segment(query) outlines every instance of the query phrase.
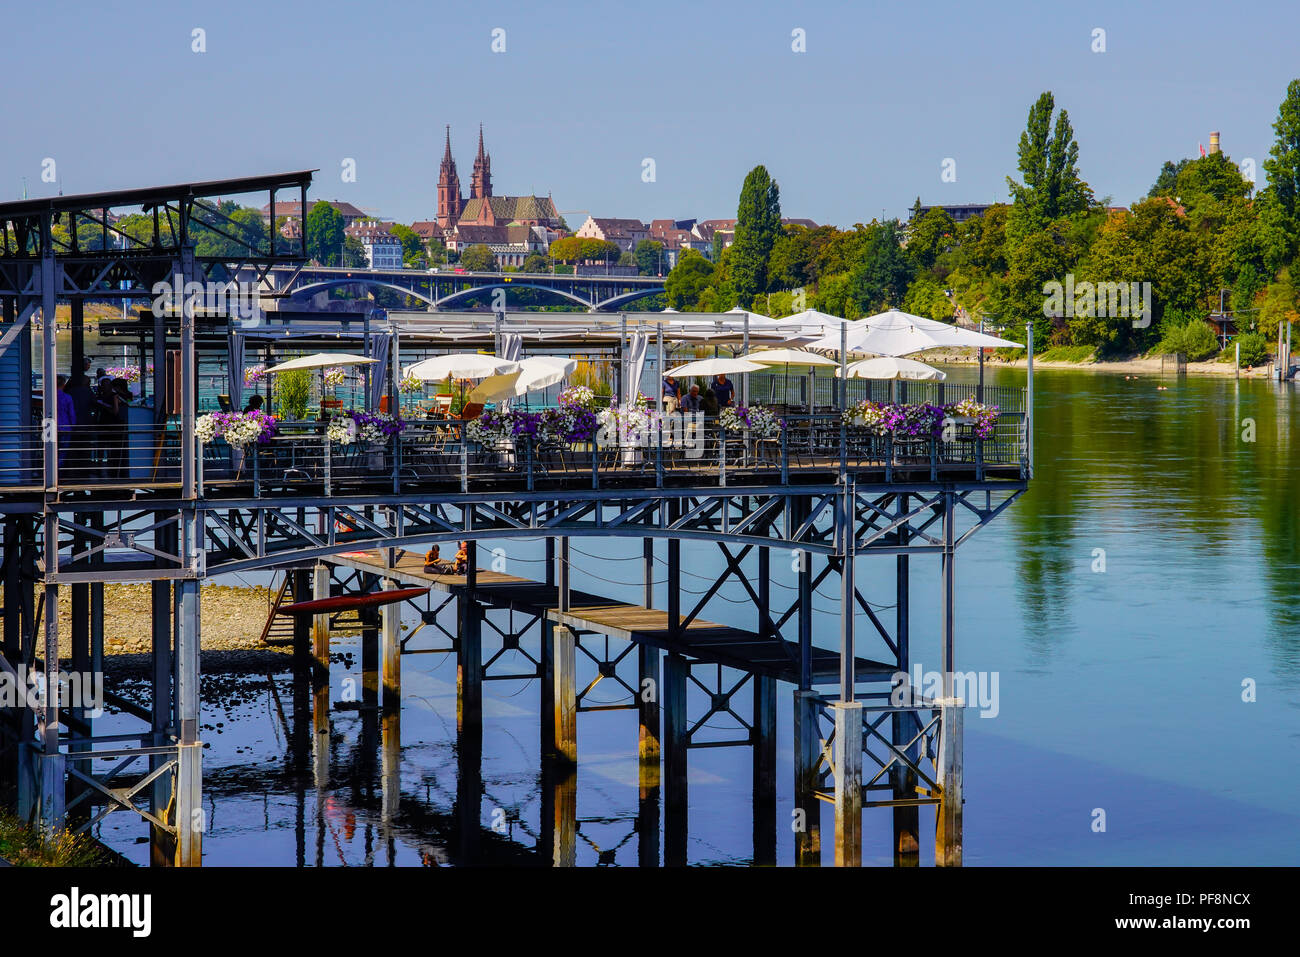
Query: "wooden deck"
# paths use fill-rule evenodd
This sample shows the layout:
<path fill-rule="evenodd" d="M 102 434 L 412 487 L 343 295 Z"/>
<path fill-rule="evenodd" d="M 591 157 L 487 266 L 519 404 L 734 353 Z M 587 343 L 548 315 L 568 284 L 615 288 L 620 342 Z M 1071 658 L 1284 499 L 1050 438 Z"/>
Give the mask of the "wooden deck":
<path fill-rule="evenodd" d="M 799 649 L 797 643 L 697 618 L 675 637 L 669 631 L 668 611 L 619 602 L 589 593 L 571 590 L 569 611 L 560 614 L 557 587 L 490 570 L 477 570 L 475 593 L 479 600 L 491 606 L 547 618 L 581 632 L 592 632 L 631 642 L 644 643 L 704 661 L 777 678 L 792 683 L 798 683 Z M 326 561 L 394 579 L 404 584 L 427 585 L 440 592 L 460 595 L 467 587 L 466 575 L 424 572 L 422 555 L 400 552 L 392 569 L 386 567 L 382 553 L 370 551 L 332 555 Z M 812 670 L 815 680 L 839 679 L 839 652 L 813 647 Z M 891 674 L 897 669 L 884 663 L 858 657 L 856 671 L 862 677 Z"/>

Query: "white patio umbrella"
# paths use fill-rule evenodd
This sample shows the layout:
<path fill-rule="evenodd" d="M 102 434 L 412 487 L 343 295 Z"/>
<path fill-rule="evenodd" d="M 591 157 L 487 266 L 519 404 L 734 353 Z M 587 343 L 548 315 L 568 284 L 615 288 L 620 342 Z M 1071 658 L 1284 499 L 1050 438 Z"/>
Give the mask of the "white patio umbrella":
<path fill-rule="evenodd" d="M 742 360 L 758 363 L 765 366 L 808 367 L 839 365 L 836 361 L 809 351 L 785 348 L 759 350 L 737 357 Z"/>
<path fill-rule="evenodd" d="M 371 357 L 332 353 L 317 353 L 288 360 L 265 370 L 267 375 L 287 371 L 305 369 L 369 364 L 380 361 Z"/>
<path fill-rule="evenodd" d="M 666 374 L 674 376 L 708 376 L 722 374 L 738 374 L 761 371 L 765 368 L 762 364 L 741 358 L 711 357 L 695 360 L 668 370 Z"/>
<path fill-rule="evenodd" d="M 517 362 L 479 353 L 454 353 L 429 358 L 413 364 L 406 369 L 404 375 L 428 381 L 439 381 L 447 379 L 480 379 L 495 375 L 517 371 L 521 365 Z"/>
<path fill-rule="evenodd" d="M 850 352 L 872 353 L 883 356 L 902 356 L 935 348 L 948 347 L 1005 347 L 1024 348 L 1017 343 L 896 310 L 891 310 L 848 324 L 847 347 Z M 837 331 L 808 343 L 807 348 L 837 351 L 841 348 L 841 333 Z"/>
<path fill-rule="evenodd" d="M 848 377 L 878 380 L 895 380 L 900 379 L 941 381 L 946 379 L 946 373 L 933 367 L 912 359 L 888 356 L 862 360 L 849 365 L 847 369 Z M 839 375 L 838 368 L 835 375 Z"/>
<path fill-rule="evenodd" d="M 559 383 L 577 368 L 577 360 L 560 357 L 537 356 L 522 359 L 518 363 L 519 369 L 485 378 L 467 395 L 470 401 L 483 403 L 523 395 L 531 391 Z"/>

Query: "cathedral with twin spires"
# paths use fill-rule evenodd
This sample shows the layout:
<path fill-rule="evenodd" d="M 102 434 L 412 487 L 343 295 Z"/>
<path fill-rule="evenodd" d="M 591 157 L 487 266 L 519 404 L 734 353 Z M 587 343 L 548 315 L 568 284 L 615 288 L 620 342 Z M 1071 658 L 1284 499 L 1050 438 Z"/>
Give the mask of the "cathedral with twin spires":
<path fill-rule="evenodd" d="M 561 220 L 550 197 L 524 196 L 497 196 L 493 194 L 490 154 L 485 150 L 482 127 L 479 132 L 478 150 L 474 162 L 468 199 L 463 197 L 456 164 L 451 152 L 450 129 L 448 125 L 444 153 L 441 163 L 437 191 L 437 223 L 449 240 L 460 227 L 525 227 L 540 226 L 557 229 Z"/>

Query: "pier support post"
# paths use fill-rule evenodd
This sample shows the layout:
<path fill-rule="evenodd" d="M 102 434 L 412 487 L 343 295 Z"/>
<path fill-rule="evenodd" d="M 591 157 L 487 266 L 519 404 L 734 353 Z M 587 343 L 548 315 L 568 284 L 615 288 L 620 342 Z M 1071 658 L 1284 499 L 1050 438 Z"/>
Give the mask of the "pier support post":
<path fill-rule="evenodd" d="M 690 666 L 685 658 L 674 652 L 664 658 L 664 769 L 666 796 L 665 819 L 665 863 L 674 866 L 684 866 L 687 861 L 687 847 L 688 765 L 687 680 Z"/>
<path fill-rule="evenodd" d="M 178 736 L 175 811 L 172 822 L 176 828 L 176 852 L 175 863 L 179 866 L 198 866 L 201 862 L 202 840 L 205 824 L 201 801 L 201 773 L 202 745 L 199 738 L 200 696 L 200 599 L 199 582 L 193 578 L 176 582 L 179 595 L 176 658 L 176 703 L 175 722 Z"/>
<path fill-rule="evenodd" d="M 544 668 L 549 671 L 552 712 L 550 722 L 551 738 L 546 747 L 548 756 L 563 763 L 577 764 L 576 635 L 566 624 L 558 623 L 551 629 L 550 652 L 544 659 Z M 565 537 L 559 539 L 554 569 L 557 592 L 557 610 L 562 615 L 568 612 L 570 605 L 570 584 L 569 539 Z"/>
<path fill-rule="evenodd" d="M 330 636 L 329 613 L 314 616 L 312 620 L 312 637 L 313 654 L 318 663 L 328 663 Z M 331 588 L 331 570 L 329 565 L 323 562 L 317 564 L 312 571 L 313 578 L 312 597 L 317 600 L 330 598 Z"/>
<path fill-rule="evenodd" d="M 910 578 L 909 555 L 901 554 L 896 557 L 896 616 L 895 639 L 897 650 L 897 672 L 906 676 L 910 669 Z M 896 867 L 919 867 L 919 807 L 913 806 L 896 806 L 892 809 L 894 861 Z M 910 761 L 915 761 L 920 753 L 915 745 L 904 750 L 903 746 L 917 731 L 914 712 L 895 711 L 891 717 L 893 744 L 904 751 Z M 894 800 L 907 800 L 916 798 L 917 776 L 913 770 L 900 762 L 895 764 L 891 772 Z M 899 501 L 899 514 L 907 514 L 909 496 L 902 494 Z M 899 545 L 908 544 L 908 534 L 905 527 L 899 527 Z"/>
<path fill-rule="evenodd" d="M 471 540 L 467 545 L 466 587 L 458 597 L 457 604 L 459 621 L 457 644 L 457 720 L 458 732 L 464 734 L 467 728 L 480 728 L 482 720 L 482 683 L 483 679 L 482 654 L 482 626 L 483 610 L 479 605 L 475 596 L 477 581 L 477 543 Z"/>
<path fill-rule="evenodd" d="M 385 712 L 394 713 L 400 710 L 401 698 L 400 626 L 401 602 L 395 602 L 383 606 L 381 614 L 382 626 L 381 657 L 381 679 L 383 688 L 382 706 Z M 394 590 L 401 586 L 395 579 L 388 579 L 385 583 L 385 590 Z"/>
<path fill-rule="evenodd" d="M 554 762 L 545 762 L 542 769 L 542 805 L 541 810 L 542 838 L 539 842 L 540 854 L 549 854 L 549 862 L 552 867 L 573 867 L 576 863 L 577 835 L 577 776 L 575 768 Z"/>
<path fill-rule="evenodd" d="M 793 713 L 795 786 L 794 793 L 796 816 L 794 822 L 796 864 L 800 866 L 819 866 L 821 857 L 820 832 L 821 802 L 816 793 L 819 782 L 818 767 L 822 751 L 822 746 L 819 728 L 819 698 L 810 690 L 797 690 L 794 694 L 794 709 Z"/>
<path fill-rule="evenodd" d="M 175 631 L 180 627 L 179 609 L 180 593 L 174 595 L 171 581 L 153 581 L 151 587 L 152 656 L 151 661 L 151 725 L 154 747 L 169 744 L 168 733 L 174 722 L 172 649 Z M 176 860 L 178 847 L 175 835 L 151 823 L 150 831 L 151 866 L 172 866 Z M 173 799 L 174 782 L 164 775 L 156 779 L 150 789 L 151 812 L 161 820 L 167 820 L 168 808 Z M 156 770 L 168 760 L 160 754 L 150 757 L 150 770 Z M 167 543 L 164 547 L 174 547 L 164 528 L 162 540 Z"/>
<path fill-rule="evenodd" d="M 962 866 L 964 714 L 964 702 L 950 697 L 939 702 L 941 711 L 941 725 L 938 760 L 938 781 L 942 790 L 936 818 L 935 861 L 937 866 Z"/>
<path fill-rule="evenodd" d="M 835 776 L 835 866 L 861 867 L 862 839 L 862 803 L 861 784 L 863 752 L 862 704 L 855 701 L 839 701 L 834 704 L 835 726 L 833 757 Z"/>
<path fill-rule="evenodd" d="M 66 760 L 60 749 L 60 735 L 62 724 L 60 693 L 58 678 L 58 630 L 59 622 L 58 585 L 46 584 L 45 589 L 45 604 L 43 626 L 44 705 L 41 722 L 42 752 L 40 763 L 40 809 L 39 818 L 42 831 L 48 835 L 64 826 L 66 802 L 65 780 Z M 49 535 L 52 522 L 47 519 L 46 534 Z M 47 548 L 47 556 L 54 554 Z M 48 321 L 53 322 L 52 311 Z"/>
<path fill-rule="evenodd" d="M 660 690 L 660 653 L 658 648 L 642 642 L 638 647 L 638 680 L 639 754 L 641 788 L 658 787 L 660 782 L 661 747 Z M 654 593 L 654 565 L 653 540 L 647 537 L 643 542 L 643 604 L 648 609 L 653 607 Z"/>
<path fill-rule="evenodd" d="M 554 727 L 553 754 L 558 760 L 570 764 L 577 764 L 576 648 L 576 636 L 571 629 L 563 625 L 557 625 L 553 630 L 552 641 L 553 659 L 553 721 Z"/>
<path fill-rule="evenodd" d="M 293 615 L 293 650 L 296 668 L 308 666 L 311 656 L 312 620 L 304 615 Z M 312 574 L 310 569 L 295 569 L 289 573 L 292 577 L 292 595 L 295 603 L 307 601 L 311 598 Z"/>
<path fill-rule="evenodd" d="M 754 674 L 751 679 L 754 686 L 753 799 L 753 822 L 755 863 L 763 865 L 775 865 L 776 858 L 776 678 Z"/>

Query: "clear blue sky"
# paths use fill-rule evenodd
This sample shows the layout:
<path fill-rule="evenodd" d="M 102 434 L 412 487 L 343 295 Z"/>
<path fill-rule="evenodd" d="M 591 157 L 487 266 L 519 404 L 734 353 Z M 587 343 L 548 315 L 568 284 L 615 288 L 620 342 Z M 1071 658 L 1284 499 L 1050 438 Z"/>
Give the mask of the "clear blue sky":
<path fill-rule="evenodd" d="M 765 163 L 781 186 L 784 214 L 842 225 L 905 213 L 918 193 L 924 203 L 1002 201 L 1028 107 L 1047 88 L 1070 113 L 1080 145 L 1080 171 L 1098 195 L 1126 205 L 1146 192 L 1164 160 L 1193 155 L 1215 129 L 1233 160 L 1266 158 L 1278 105 L 1300 66 L 1294 52 L 1300 9 L 1292 0 L 1235 6 L 1223 2 L 957 3 L 602 3 L 254 2 L 214 3 L 27 3 L 5 13 L 5 147 L 0 156 L 0 196 L 46 195 L 57 189 L 40 181 L 42 159 L 52 157 L 66 193 L 319 167 L 312 197 L 342 199 L 397 221 L 433 218 L 444 124 L 450 124 L 463 188 L 467 193 L 479 121 L 484 123 L 497 194 L 550 193 L 575 228 L 584 216 L 704 218 L 734 216 L 740 182 L 753 164 Z M 340 182 L 344 157 L 357 160 L 357 182 Z M 191 30 L 205 29 L 207 53 L 191 52 Z M 1091 53 L 1092 30 L 1105 28 L 1107 52 Z M 806 30 L 806 53 L 791 52 L 793 29 Z M 506 30 L 506 52 L 490 51 L 495 27 Z M 956 160 L 956 183 L 941 182 L 941 163 Z M 645 157 L 656 160 L 656 182 L 641 181 Z"/>

